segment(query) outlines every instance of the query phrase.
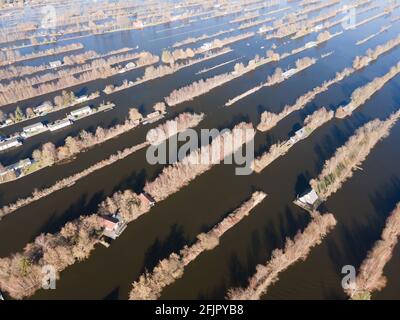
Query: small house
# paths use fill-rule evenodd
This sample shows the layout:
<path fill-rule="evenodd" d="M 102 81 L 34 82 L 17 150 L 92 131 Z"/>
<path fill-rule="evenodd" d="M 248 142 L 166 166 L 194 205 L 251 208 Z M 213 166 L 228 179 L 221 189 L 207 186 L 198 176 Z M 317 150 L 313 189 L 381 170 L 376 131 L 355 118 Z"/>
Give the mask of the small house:
<path fill-rule="evenodd" d="M 2 151 L 13 148 L 13 147 L 17 147 L 22 145 L 22 142 L 18 139 L 20 138 L 14 137 L 0 142 L 0 151 Z"/>
<path fill-rule="evenodd" d="M 45 128 L 44 124 L 40 122 L 30 125 L 23 128 L 23 132 L 26 134 L 33 134 L 44 130 Z"/>
<path fill-rule="evenodd" d="M 317 32 L 322 30 L 323 29 L 323 25 L 321 24 L 317 25 L 314 27 L 314 32 Z"/>
<path fill-rule="evenodd" d="M 55 131 L 71 125 L 72 125 L 72 121 L 70 119 L 66 118 L 62 119 L 61 119 L 47 125 L 48 129 L 51 131 Z"/>
<path fill-rule="evenodd" d="M 142 29 L 144 27 L 144 23 L 140 20 L 135 21 L 133 23 L 133 27 L 138 29 Z"/>
<path fill-rule="evenodd" d="M 299 140 L 303 139 L 307 136 L 307 132 L 305 127 L 301 128 L 301 129 L 296 131 L 295 134 L 296 138 Z"/>
<path fill-rule="evenodd" d="M 318 44 L 316 42 L 312 41 L 307 43 L 306 42 L 305 48 L 308 49 L 309 49 L 316 46 Z"/>
<path fill-rule="evenodd" d="M 143 125 L 156 122 L 158 120 L 163 117 L 161 113 L 158 110 L 147 115 L 145 119 L 144 117 L 142 120 Z"/>
<path fill-rule="evenodd" d="M 160 116 L 160 112 L 158 111 L 154 111 L 156 112 L 153 112 L 147 115 L 147 119 L 154 119 Z"/>
<path fill-rule="evenodd" d="M 44 114 L 52 110 L 53 106 L 52 105 L 50 102 L 46 102 L 34 108 L 33 109 L 33 110 L 35 114 L 40 115 Z"/>
<path fill-rule="evenodd" d="M 128 69 L 132 69 L 136 67 L 136 64 L 133 62 L 129 62 L 125 67 L 125 69 L 130 70 Z"/>
<path fill-rule="evenodd" d="M 310 189 L 312 190 L 306 193 L 302 196 L 297 199 L 298 203 L 308 207 L 314 207 L 319 201 L 320 200 L 318 195 L 314 189 Z"/>
<path fill-rule="evenodd" d="M 75 101 L 78 103 L 80 103 L 84 102 L 88 100 L 88 96 L 86 95 L 84 95 L 80 97 L 77 97 Z"/>
<path fill-rule="evenodd" d="M 87 107 L 84 107 L 74 110 L 70 112 L 70 117 L 76 119 L 89 115 L 93 112 L 92 108 L 89 106 L 85 106 Z"/>
<path fill-rule="evenodd" d="M 1 176 L 7 175 L 8 173 L 15 172 L 15 175 L 18 177 L 20 174 L 22 169 L 26 168 L 27 167 L 32 164 L 32 160 L 28 158 L 18 161 L 18 162 L 5 167 L 4 169 L 5 170 L 1 172 L 0 175 Z"/>
<path fill-rule="evenodd" d="M 151 207 L 155 205 L 156 201 L 147 193 L 141 193 L 139 196 L 139 198 L 141 202 L 141 204 L 144 204 L 146 206 Z"/>
<path fill-rule="evenodd" d="M 296 131 L 294 136 L 290 138 L 290 142 L 293 144 L 294 144 L 303 139 L 306 138 L 307 134 L 307 131 L 305 127 L 304 127 L 299 130 Z"/>
<path fill-rule="evenodd" d="M 283 76 L 284 79 L 287 79 L 294 75 L 297 71 L 298 70 L 294 68 L 292 69 L 287 70 L 289 71 L 284 72 L 282 76 Z"/>
<path fill-rule="evenodd" d="M 32 160 L 30 158 L 26 158 L 21 160 L 16 163 L 13 164 L 6 167 L 6 169 L 10 170 L 14 170 L 14 171 L 23 169 L 24 168 L 32 164 Z"/>
<path fill-rule="evenodd" d="M 49 63 L 51 68 L 55 68 L 60 67 L 62 66 L 62 62 L 59 60 L 55 61 L 53 61 Z"/>
<path fill-rule="evenodd" d="M 212 44 L 210 43 L 205 43 L 201 46 L 201 50 L 206 51 L 211 50 L 212 48 Z"/>
<path fill-rule="evenodd" d="M 101 224 L 104 230 L 103 231 L 103 235 L 114 240 L 119 237 L 126 228 L 127 226 L 126 224 L 121 217 L 117 214 L 116 215 L 110 216 L 101 216 Z"/>

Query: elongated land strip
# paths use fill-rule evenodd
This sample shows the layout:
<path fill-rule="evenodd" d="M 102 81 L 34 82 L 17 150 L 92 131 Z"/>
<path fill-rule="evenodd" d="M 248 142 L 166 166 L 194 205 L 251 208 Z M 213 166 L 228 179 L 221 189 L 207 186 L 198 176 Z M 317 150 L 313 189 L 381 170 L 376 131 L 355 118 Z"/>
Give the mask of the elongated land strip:
<path fill-rule="evenodd" d="M 141 276 L 138 281 L 134 282 L 129 298 L 132 300 L 153 300 L 158 299 L 161 295 L 163 288 L 171 284 L 177 279 L 183 276 L 185 267 L 199 256 L 202 252 L 214 249 L 219 244 L 219 240 L 223 235 L 226 232 L 237 224 L 243 219 L 250 214 L 252 209 L 258 205 L 267 195 L 262 192 L 255 192 L 248 201 L 244 202 L 241 206 L 231 213 L 207 233 L 202 233 L 197 236 L 197 240 L 193 245 L 184 247 L 178 254 L 172 253 L 167 259 L 161 260 L 151 273 L 147 273 Z"/>

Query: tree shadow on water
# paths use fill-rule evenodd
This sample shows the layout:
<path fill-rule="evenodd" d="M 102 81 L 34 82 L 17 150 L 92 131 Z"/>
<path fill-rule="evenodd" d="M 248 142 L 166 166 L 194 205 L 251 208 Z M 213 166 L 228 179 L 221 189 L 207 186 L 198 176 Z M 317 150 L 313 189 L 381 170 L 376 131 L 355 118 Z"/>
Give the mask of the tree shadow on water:
<path fill-rule="evenodd" d="M 147 178 L 147 174 L 145 169 L 143 169 L 138 172 L 140 173 L 134 172 L 131 174 L 121 182 L 114 187 L 112 193 L 123 190 L 131 189 L 135 192 L 139 194 L 141 193 L 145 185 Z"/>
<path fill-rule="evenodd" d="M 243 122 L 248 123 L 250 122 L 250 119 L 248 115 L 241 114 L 237 114 L 233 116 L 230 121 L 224 121 L 226 122 L 216 128 L 220 131 L 226 129 L 231 129 L 238 124 Z"/>
<path fill-rule="evenodd" d="M 104 300 L 118 300 L 119 298 L 120 287 L 117 287 L 115 288 L 108 294 L 102 299 Z"/>
<path fill-rule="evenodd" d="M 47 232 L 54 233 L 59 231 L 67 222 L 72 221 L 82 216 L 89 215 L 97 211 L 98 205 L 104 198 L 104 191 L 99 191 L 92 196 L 88 201 L 87 194 L 82 195 L 79 200 L 72 204 L 63 214 L 58 217 L 52 215 L 49 219 L 46 225 L 42 228 L 42 232 Z"/>
<path fill-rule="evenodd" d="M 310 188 L 310 183 L 309 183 L 312 178 L 309 172 L 307 171 L 303 173 L 302 173 L 297 176 L 294 191 L 294 197 L 296 197 L 299 195 L 301 195 Z"/>
<path fill-rule="evenodd" d="M 366 216 L 366 214 L 360 215 L 354 215 L 351 223 L 339 224 L 334 231 L 336 235 L 334 239 L 341 239 L 342 245 L 336 241 L 331 240 L 327 242 L 329 254 L 333 263 L 339 272 L 344 265 L 354 265 L 357 269 L 366 257 L 368 252 L 372 249 L 376 241 L 379 240 L 387 218 L 395 207 L 400 198 L 400 182 L 399 178 L 394 176 L 391 180 L 391 184 L 376 192 L 368 197 L 374 209 L 372 215 Z"/>
<path fill-rule="evenodd" d="M 141 269 L 143 274 L 146 270 L 153 270 L 156 265 L 162 260 L 168 257 L 173 252 L 177 253 L 182 249 L 187 242 L 187 238 L 185 240 L 183 227 L 179 226 L 175 224 L 171 228 L 169 235 L 162 242 L 158 237 L 150 247 L 145 254 L 144 262 Z"/>

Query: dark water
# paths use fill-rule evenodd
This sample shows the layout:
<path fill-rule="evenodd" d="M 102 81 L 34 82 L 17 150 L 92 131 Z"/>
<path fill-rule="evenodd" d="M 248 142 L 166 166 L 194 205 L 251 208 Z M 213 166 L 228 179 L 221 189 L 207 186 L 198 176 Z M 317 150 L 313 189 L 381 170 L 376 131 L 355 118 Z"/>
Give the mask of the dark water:
<path fill-rule="evenodd" d="M 263 190 L 269 195 L 249 216 L 224 235 L 216 249 L 204 253 L 186 268 L 184 276 L 163 291 L 162 299 L 223 298 L 228 288 L 246 284 L 246 279 L 254 273 L 256 265 L 268 261 L 273 249 L 283 246 L 286 237 L 292 237 L 309 223 L 309 215 L 292 204 L 293 199 L 308 188 L 308 181 L 320 172 L 324 162 L 363 124 L 374 118 L 385 118 L 400 106 L 400 78 L 396 77 L 346 120 L 332 120 L 296 146 L 286 155 L 269 166 L 260 174 L 242 177 L 235 175 L 233 166 L 219 165 L 195 180 L 190 185 L 153 208 L 150 213 L 129 225 L 124 234 L 107 249 L 99 246 L 88 260 L 74 265 L 63 272 L 54 291 L 39 291 L 33 299 L 126 299 L 131 285 L 145 269 L 151 270 L 160 259 L 194 241 L 197 234 L 208 230 L 242 202 L 255 190 Z M 306 261 L 295 264 L 279 276 L 280 280 L 269 289 L 266 299 L 346 299 L 340 284 L 342 266 L 350 264 L 358 267 L 373 244 L 379 237 L 386 218 L 400 198 L 400 176 L 399 161 L 400 125 L 396 125 L 388 138 L 377 145 L 358 172 L 323 207 L 335 215 L 338 225 L 318 247 L 314 248 Z M 359 47 L 355 42 L 379 30 L 381 26 L 390 24 L 390 17 L 383 17 L 331 40 L 325 45 L 307 51 L 274 64 L 269 64 L 193 100 L 170 109 L 169 118 L 182 111 L 204 112 L 207 116 L 197 129 L 230 127 L 241 121 L 251 121 L 256 125 L 263 110 L 278 112 L 287 104 L 292 104 L 298 97 L 351 64 L 354 57 L 397 36 L 400 24 Z M 115 191 L 130 188 L 140 191 L 145 181 L 153 179 L 163 167 L 147 165 L 144 150 L 82 179 L 71 188 L 62 190 L 15 212 L 0 222 L 0 257 L 20 250 L 42 232 L 55 232 L 67 222 L 83 214 L 93 213 L 100 202 Z M 276 41 L 268 41 L 259 36 L 232 45 L 233 52 L 128 90 L 94 100 L 95 105 L 107 98 L 118 105 L 114 110 L 81 120 L 72 127 L 54 134 L 46 133 L 31 139 L 22 148 L 0 155 L 0 162 L 7 164 L 30 155 L 32 151 L 46 141 L 60 144 L 66 136 L 77 133 L 80 129 L 93 130 L 99 125 L 110 126 L 123 121 L 130 107 L 137 106 L 144 113 L 150 112 L 153 105 L 173 90 L 198 79 L 229 71 L 234 65 L 227 65 L 202 75 L 194 75 L 199 71 L 238 57 L 245 62 L 277 43 L 279 52 L 286 52 L 316 38 L 315 34 L 286 44 Z M 114 33 L 68 41 L 62 43 L 82 42 L 86 48 L 101 52 L 139 45 L 141 49 L 160 55 L 162 49 L 188 37 L 214 33 L 232 27 L 228 22 L 232 17 L 196 23 L 181 29 L 169 30 L 179 23 L 135 31 Z M 256 152 L 260 153 L 276 141 L 284 139 L 302 124 L 304 117 L 322 106 L 334 109 L 347 102 L 354 89 L 386 73 L 398 60 L 400 48 L 396 48 L 363 70 L 354 74 L 318 97 L 303 110 L 289 116 L 270 132 L 256 135 Z M 141 128 L 98 146 L 82 154 L 73 162 L 48 168 L 21 180 L 0 186 L 0 204 L 5 204 L 30 194 L 34 189 L 49 186 L 59 179 L 79 171 L 123 148 L 143 141 L 148 128 Z M 228 108 L 223 107 L 226 101 L 264 81 L 277 67 L 286 68 L 293 65 L 296 59 L 306 56 L 317 56 L 335 50 L 333 55 L 277 86 L 265 88 Z M 394 256 L 385 269 L 389 284 L 373 298 L 400 299 L 400 282 L 397 272 L 400 261 L 400 248 L 396 247 Z M 76 88 L 77 92 L 92 92 L 103 88 L 108 83 L 121 83 L 124 78 L 136 79 L 143 71 L 134 71 Z M 59 92 L 17 104 L 24 108 L 54 97 Z M 29 61 L 33 65 L 56 59 L 52 57 Z M 22 125 L 3 130 L 7 134 L 19 130 Z M 59 118 L 64 112 L 52 114 L 50 120 Z M 373 11 L 363 15 L 360 19 L 377 13 Z M 3 110 L 13 110 L 16 105 L 9 105 Z"/>

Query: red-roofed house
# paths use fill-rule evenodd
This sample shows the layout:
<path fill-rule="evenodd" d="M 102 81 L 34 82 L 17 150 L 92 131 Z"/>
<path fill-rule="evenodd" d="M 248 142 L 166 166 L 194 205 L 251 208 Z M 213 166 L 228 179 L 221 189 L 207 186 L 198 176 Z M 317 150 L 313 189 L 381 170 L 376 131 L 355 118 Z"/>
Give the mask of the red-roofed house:
<path fill-rule="evenodd" d="M 139 196 L 139 198 L 142 204 L 143 204 L 150 207 L 154 206 L 156 202 L 149 194 L 145 193 L 141 193 Z"/>
<path fill-rule="evenodd" d="M 119 215 L 116 215 L 112 216 L 103 216 L 101 217 L 102 221 L 102 225 L 104 229 L 103 234 L 103 235 L 112 239 L 115 239 L 120 236 L 127 226 L 126 224 Z"/>

